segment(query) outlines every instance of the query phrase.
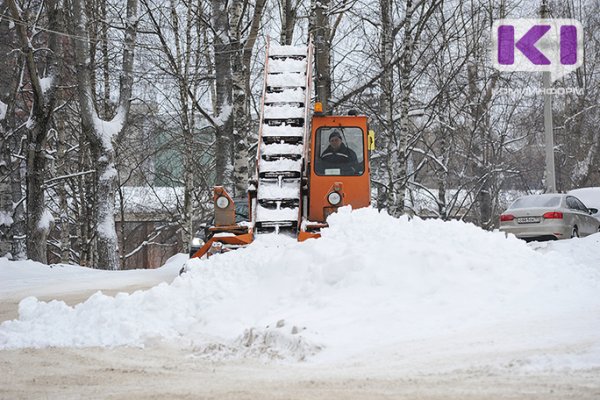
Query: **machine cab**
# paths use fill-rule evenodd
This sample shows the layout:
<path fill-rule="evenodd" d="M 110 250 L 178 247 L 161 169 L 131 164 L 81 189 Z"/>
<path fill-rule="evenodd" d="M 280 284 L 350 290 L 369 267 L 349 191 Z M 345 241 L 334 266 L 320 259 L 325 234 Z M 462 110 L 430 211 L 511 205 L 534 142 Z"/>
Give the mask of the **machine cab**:
<path fill-rule="evenodd" d="M 316 175 L 339 176 L 349 176 L 362 175 L 365 170 L 365 159 L 363 149 L 363 130 L 359 127 L 329 126 L 321 126 L 315 133 L 315 148 L 314 167 Z"/>
<path fill-rule="evenodd" d="M 346 205 L 350 205 L 355 208 L 370 206 L 370 173 L 368 155 L 368 133 L 366 116 L 314 116 L 312 122 L 309 185 L 309 201 L 308 220 L 315 222 L 325 222 L 326 217 L 340 207 Z"/>

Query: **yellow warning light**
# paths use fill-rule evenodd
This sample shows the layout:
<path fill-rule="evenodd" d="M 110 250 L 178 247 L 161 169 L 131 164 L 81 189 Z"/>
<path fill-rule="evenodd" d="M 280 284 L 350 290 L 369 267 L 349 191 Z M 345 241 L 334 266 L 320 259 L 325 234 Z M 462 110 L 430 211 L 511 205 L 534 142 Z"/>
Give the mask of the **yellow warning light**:
<path fill-rule="evenodd" d="M 321 102 L 316 102 L 314 108 L 314 112 L 318 113 L 322 113 L 323 111 L 323 106 Z"/>
<path fill-rule="evenodd" d="M 368 145 L 367 147 L 369 151 L 371 151 L 375 150 L 375 134 L 374 130 L 369 130 L 368 133 Z"/>

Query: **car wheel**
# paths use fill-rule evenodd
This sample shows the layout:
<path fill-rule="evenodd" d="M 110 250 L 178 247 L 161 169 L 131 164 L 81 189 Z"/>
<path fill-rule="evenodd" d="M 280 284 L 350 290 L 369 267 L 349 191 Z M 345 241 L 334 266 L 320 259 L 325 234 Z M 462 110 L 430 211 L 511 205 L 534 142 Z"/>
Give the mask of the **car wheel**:
<path fill-rule="evenodd" d="M 577 226 L 574 226 L 572 231 L 571 238 L 578 238 L 579 236 L 578 230 Z"/>

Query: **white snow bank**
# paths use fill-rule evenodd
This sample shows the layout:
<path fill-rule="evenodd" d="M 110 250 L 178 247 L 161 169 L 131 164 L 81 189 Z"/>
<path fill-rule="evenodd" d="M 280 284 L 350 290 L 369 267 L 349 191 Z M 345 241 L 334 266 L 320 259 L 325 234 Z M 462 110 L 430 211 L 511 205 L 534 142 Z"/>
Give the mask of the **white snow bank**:
<path fill-rule="evenodd" d="M 538 251 L 513 237 L 497 232 L 486 232 L 470 224 L 414 219 L 396 219 L 372 209 L 350 210 L 345 208 L 329 218 L 330 228 L 323 230 L 323 238 L 300 243 L 282 236 L 261 237 L 247 248 L 202 260 L 190 260 L 191 271 L 178 278 L 170 285 L 162 284 L 149 290 L 109 297 L 98 293 L 82 304 L 71 308 L 60 302 L 45 303 L 29 297 L 21 302 L 19 320 L 5 322 L 0 327 L 0 348 L 60 346 L 88 346 L 143 345 L 153 338 L 164 338 L 193 346 L 198 356 L 216 358 L 244 356 L 328 361 L 369 354 L 405 360 L 445 352 L 512 352 L 530 349 L 558 348 L 575 343 L 587 343 L 569 356 L 569 368 L 600 367 L 600 298 L 597 294 L 600 283 L 599 235 L 542 246 Z M 520 360 L 531 368 L 560 367 L 563 353 L 557 352 L 544 358 Z"/>
<path fill-rule="evenodd" d="M 24 297 L 30 295 L 41 296 L 101 288 L 106 290 L 122 288 L 126 286 L 147 284 L 151 285 L 166 281 L 171 282 L 187 258 L 186 254 L 179 254 L 170 258 L 162 268 L 154 269 L 112 271 L 100 270 L 64 264 L 45 265 L 31 260 L 15 262 L 4 258 L 0 258 L 0 299 Z"/>

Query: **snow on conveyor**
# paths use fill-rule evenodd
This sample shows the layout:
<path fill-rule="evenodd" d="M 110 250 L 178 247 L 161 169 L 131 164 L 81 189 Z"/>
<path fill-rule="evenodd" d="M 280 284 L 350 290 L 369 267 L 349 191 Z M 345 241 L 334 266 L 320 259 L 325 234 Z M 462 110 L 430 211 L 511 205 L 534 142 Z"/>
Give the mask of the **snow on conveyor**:
<path fill-rule="evenodd" d="M 191 270 L 168 285 L 163 283 L 149 290 L 109 297 L 98 293 L 74 308 L 57 301 L 46 303 L 29 296 L 20 303 L 18 320 L 4 322 L 0 327 L 0 348 L 60 346 L 87 346 L 144 345 L 160 337 L 190 346 L 208 358 L 252 356 L 317 360 L 337 359 L 363 354 L 384 354 L 388 357 L 405 358 L 424 349 L 429 355 L 442 345 L 452 347 L 450 338 L 466 340 L 484 353 L 491 351 L 514 351 L 524 348 L 547 348 L 578 343 L 577 352 L 565 362 L 570 367 L 600 367 L 600 251 L 600 235 L 574 240 L 532 246 L 498 232 L 487 232 L 467 223 L 396 219 L 372 209 L 351 210 L 344 208 L 329 218 L 330 228 L 323 230 L 323 238 L 299 243 L 283 236 L 265 235 L 246 248 L 202 260 L 189 261 Z"/>

